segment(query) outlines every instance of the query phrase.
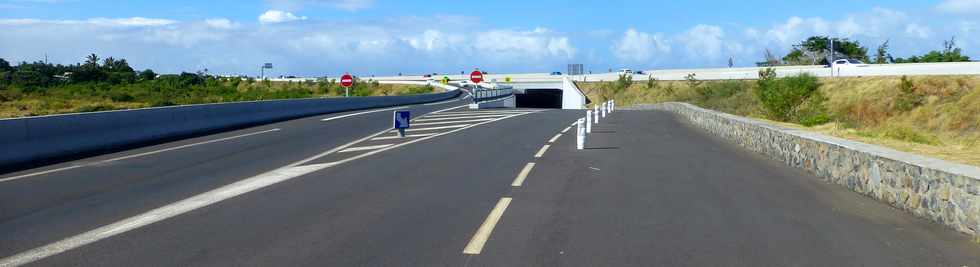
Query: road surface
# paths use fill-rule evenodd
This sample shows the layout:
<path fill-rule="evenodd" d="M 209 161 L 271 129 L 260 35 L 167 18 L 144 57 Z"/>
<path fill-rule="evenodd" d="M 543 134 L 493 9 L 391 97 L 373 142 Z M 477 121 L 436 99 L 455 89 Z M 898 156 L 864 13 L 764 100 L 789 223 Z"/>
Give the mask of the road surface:
<path fill-rule="evenodd" d="M 574 129 L 566 130 L 582 112 L 571 110 L 506 109 L 473 111 L 455 108 L 464 102 L 411 106 L 415 120 L 408 138 L 397 138 L 389 131 L 391 111 L 326 115 L 278 123 L 2 175 L 0 179 L 37 174 L 0 182 L 0 263 L 27 263 L 41 266 L 90 265 L 107 266 L 706 266 L 980 266 L 980 247 L 967 237 L 728 144 L 685 125 L 667 113 L 652 111 L 619 111 L 600 121 L 584 150 L 574 150 Z"/>

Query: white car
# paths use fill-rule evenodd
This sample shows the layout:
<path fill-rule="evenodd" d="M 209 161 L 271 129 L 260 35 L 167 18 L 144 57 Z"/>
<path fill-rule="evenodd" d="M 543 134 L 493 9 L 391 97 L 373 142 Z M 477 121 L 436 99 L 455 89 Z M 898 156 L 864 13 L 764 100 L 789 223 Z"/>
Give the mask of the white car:
<path fill-rule="evenodd" d="M 837 59 L 839 60 L 835 60 L 830 67 L 837 68 L 858 67 L 868 67 L 868 64 L 865 63 L 858 60 L 852 59 Z"/>
<path fill-rule="evenodd" d="M 620 69 L 619 71 L 619 75 L 633 75 L 633 71 L 630 69 Z"/>

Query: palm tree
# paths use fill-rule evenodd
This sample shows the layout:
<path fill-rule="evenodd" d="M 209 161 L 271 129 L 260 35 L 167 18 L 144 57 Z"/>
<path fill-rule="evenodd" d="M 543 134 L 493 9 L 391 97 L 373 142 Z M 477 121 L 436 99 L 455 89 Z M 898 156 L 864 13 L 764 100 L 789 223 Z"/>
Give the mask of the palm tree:
<path fill-rule="evenodd" d="M 95 54 L 93 53 L 86 57 L 86 65 L 97 65 L 98 63 L 99 57 Z"/>

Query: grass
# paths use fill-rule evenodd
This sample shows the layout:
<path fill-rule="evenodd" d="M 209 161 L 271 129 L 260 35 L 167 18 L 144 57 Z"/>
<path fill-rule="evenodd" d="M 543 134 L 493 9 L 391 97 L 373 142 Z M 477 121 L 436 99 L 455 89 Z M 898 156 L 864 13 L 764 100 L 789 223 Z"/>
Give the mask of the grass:
<path fill-rule="evenodd" d="M 821 121 L 812 126 L 805 126 L 800 123 L 773 122 L 784 126 L 813 131 L 848 139 L 880 145 L 902 151 L 926 155 L 956 162 L 980 166 L 980 76 L 919 76 L 907 78 L 903 83 L 902 77 L 868 77 L 820 79 L 820 95 L 825 98 L 823 105 L 829 116 L 829 122 Z M 689 81 L 655 81 L 652 86 L 644 81 L 634 83 L 627 88 L 610 95 L 602 83 L 578 83 L 579 87 L 595 102 L 604 101 L 603 94 L 608 98 L 615 98 L 620 105 L 625 106 L 642 103 L 685 102 L 728 113 L 761 119 L 771 118 L 752 93 L 756 85 L 755 81 L 734 81 L 702 81 L 698 88 L 691 88 Z"/>
<path fill-rule="evenodd" d="M 176 86 L 164 84 L 159 81 L 112 85 L 104 83 L 71 84 L 31 90 L 23 90 L 11 88 L 0 88 L 0 118 L 8 118 L 71 113 L 129 109 L 188 104 L 219 103 L 225 102 L 343 96 L 345 90 L 335 84 L 327 82 L 285 82 L 230 80 L 220 80 L 214 79 L 200 85 L 186 86 Z M 426 86 L 361 83 L 353 88 L 351 96 L 402 95 L 428 93 L 436 91 L 433 87 Z"/>

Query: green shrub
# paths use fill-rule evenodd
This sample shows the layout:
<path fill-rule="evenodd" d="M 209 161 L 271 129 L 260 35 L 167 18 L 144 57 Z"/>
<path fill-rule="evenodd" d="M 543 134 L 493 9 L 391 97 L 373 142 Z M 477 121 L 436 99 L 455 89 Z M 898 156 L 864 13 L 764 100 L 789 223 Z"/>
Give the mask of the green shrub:
<path fill-rule="evenodd" d="M 648 79 L 646 83 L 646 88 L 649 89 L 653 89 L 657 87 L 657 79 L 652 76 L 652 74 L 648 76 Z"/>
<path fill-rule="evenodd" d="M 910 111 L 915 108 L 923 104 L 924 100 L 924 96 L 917 93 L 914 86 L 913 82 L 906 77 L 907 76 L 902 76 L 899 85 L 899 93 L 895 102 L 895 106 L 897 110 L 904 111 Z"/>
<path fill-rule="evenodd" d="M 799 106 L 818 90 L 819 84 L 817 78 L 811 75 L 807 74 L 782 78 L 777 78 L 775 71 L 772 67 L 760 71 L 759 78 L 755 92 L 757 97 L 771 118 L 780 121 L 788 121 L 793 118 Z"/>

